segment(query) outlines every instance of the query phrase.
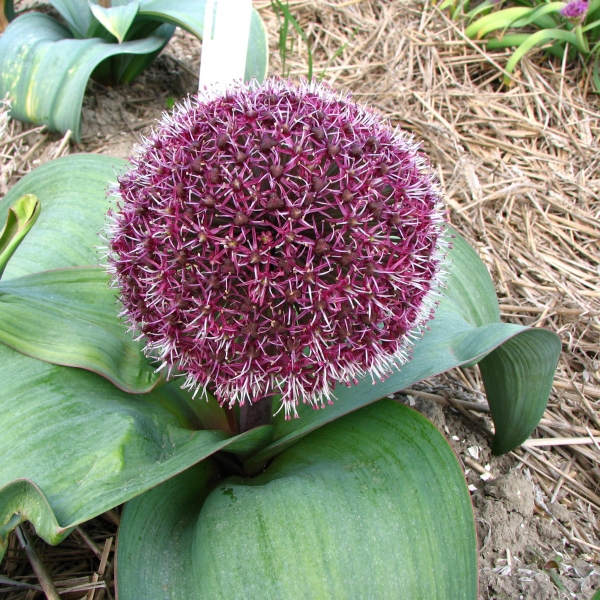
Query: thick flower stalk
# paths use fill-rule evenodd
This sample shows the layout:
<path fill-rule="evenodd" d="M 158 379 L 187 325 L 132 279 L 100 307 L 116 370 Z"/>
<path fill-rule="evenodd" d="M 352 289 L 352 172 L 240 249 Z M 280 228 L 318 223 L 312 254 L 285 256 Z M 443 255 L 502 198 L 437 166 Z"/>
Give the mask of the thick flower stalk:
<path fill-rule="evenodd" d="M 432 316 L 448 241 L 444 234 L 444 209 L 418 145 L 372 110 L 359 106 L 321 83 L 298 85 L 272 78 L 261 85 L 234 86 L 222 94 L 204 91 L 163 117 L 154 133 L 143 143 L 128 172 L 119 178 L 117 208 L 109 214 L 109 265 L 119 287 L 125 315 L 134 329 L 147 339 L 147 352 L 187 375 L 185 386 L 197 390 L 211 385 L 220 403 L 252 402 L 279 392 L 288 417 L 300 401 L 323 407 L 337 382 L 350 383 L 370 373 L 375 381 L 408 360 L 411 346 Z"/>

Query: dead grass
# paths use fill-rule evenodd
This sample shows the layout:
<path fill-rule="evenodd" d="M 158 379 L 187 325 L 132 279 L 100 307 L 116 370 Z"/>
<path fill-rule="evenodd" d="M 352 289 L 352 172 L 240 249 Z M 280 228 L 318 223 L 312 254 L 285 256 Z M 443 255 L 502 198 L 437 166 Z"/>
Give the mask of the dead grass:
<path fill-rule="evenodd" d="M 70 132 L 61 137 L 46 131 L 45 126 L 32 127 L 13 120 L 9 120 L 10 104 L 10 98 L 0 99 L 0 198 L 2 198 L 17 180 L 25 174 L 40 164 L 69 153 Z"/>
<path fill-rule="evenodd" d="M 513 453 L 513 461 L 529 469 L 538 489 L 537 510 L 562 528 L 568 553 L 595 566 L 600 556 L 600 466 L 600 357 L 599 348 L 600 328 L 600 98 L 591 92 L 588 74 L 537 54 L 522 63 L 517 82 L 509 89 L 499 86 L 507 54 L 503 51 L 489 53 L 463 36 L 461 28 L 429 3 L 365 0 L 289 2 L 312 45 L 315 75 L 339 88 L 352 90 L 356 99 L 377 108 L 422 141 L 448 202 L 450 220 L 477 250 L 492 274 L 505 320 L 554 330 L 564 342 L 549 406 L 532 440 Z M 14 180 L 45 159 L 68 150 L 68 140 L 48 139 L 42 128 L 27 129 L 17 123 L 5 123 L 0 111 L 0 197 Z M 88 534 L 99 548 L 91 551 L 81 537 L 72 536 L 57 549 L 45 549 L 42 557 L 55 582 L 85 577 L 90 583 L 93 571 L 98 574 L 103 546 L 114 533 L 94 521 Z M 450 372 L 411 391 L 459 408 L 488 427 L 487 406 L 477 369 Z M 278 73 L 280 65 L 275 44 L 277 24 L 266 1 L 258 4 L 273 39 L 271 73 Z M 301 39 L 295 38 L 295 51 L 288 58 L 293 79 L 306 73 L 306 53 Z M 23 579 L 27 560 L 14 539 L 10 563 L 17 566 L 10 572 L 22 583 L 38 583 Z M 574 517 L 564 526 L 551 516 L 557 503 L 569 509 Z M 9 600 L 30 600 L 42 592 L 20 588 L 6 594 Z M 87 557 L 59 558 L 70 543 L 77 546 L 74 552 L 87 552 Z M 109 549 L 107 570 L 110 589 L 113 549 Z M 181 61 L 198 59 L 195 51 L 186 56 L 173 50 Z M 103 592 L 88 592 L 82 597 L 98 599 Z M 485 470 L 485 466 L 470 458 L 470 467 Z M 60 597 L 82 598 L 75 592 Z"/>

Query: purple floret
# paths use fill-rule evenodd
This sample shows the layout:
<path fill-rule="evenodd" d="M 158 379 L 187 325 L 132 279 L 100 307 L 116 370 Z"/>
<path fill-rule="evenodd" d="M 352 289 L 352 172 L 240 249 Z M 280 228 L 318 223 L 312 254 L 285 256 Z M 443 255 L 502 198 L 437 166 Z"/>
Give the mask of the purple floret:
<path fill-rule="evenodd" d="M 574 0 L 568 3 L 560 12 L 562 16 L 568 19 L 576 21 L 583 21 L 587 12 L 588 8 L 588 4 L 587 0 Z"/>
<path fill-rule="evenodd" d="M 203 92 L 162 118 L 156 131 L 144 142 L 129 171 L 119 178 L 117 208 L 109 214 L 109 267 L 120 290 L 125 315 L 135 330 L 147 340 L 147 351 L 159 358 L 168 369 L 175 367 L 187 375 L 185 386 L 197 391 L 209 385 L 221 403 L 254 402 L 271 393 L 281 393 L 287 417 L 301 400 L 317 407 L 330 400 L 336 382 L 352 383 L 368 374 L 379 380 L 408 360 L 412 345 L 432 315 L 448 242 L 444 233 L 444 208 L 419 147 L 380 116 L 321 84 L 295 84 L 271 78 L 264 83 L 234 86 L 222 94 Z"/>

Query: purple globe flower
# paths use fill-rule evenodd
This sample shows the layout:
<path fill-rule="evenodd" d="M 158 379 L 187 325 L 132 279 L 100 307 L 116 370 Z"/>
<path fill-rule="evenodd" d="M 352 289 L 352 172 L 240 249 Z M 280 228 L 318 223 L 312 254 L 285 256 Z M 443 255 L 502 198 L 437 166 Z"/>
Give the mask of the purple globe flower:
<path fill-rule="evenodd" d="M 583 22 L 587 13 L 588 9 L 588 4 L 587 0 L 573 0 L 567 3 L 565 7 L 561 9 L 560 14 L 564 17 L 576 23 Z"/>
<path fill-rule="evenodd" d="M 417 145 L 373 111 L 356 104 L 321 83 L 298 85 L 272 78 L 261 85 L 234 86 L 221 95 L 206 90 L 162 118 L 156 131 L 143 143 L 128 172 L 119 178 L 116 210 L 110 212 L 108 265 L 119 288 L 125 316 L 136 331 L 147 340 L 147 351 L 170 369 L 175 367 L 187 375 L 184 386 L 197 391 L 209 385 L 221 403 L 252 402 L 279 392 L 288 418 L 299 401 L 322 407 L 338 381 L 348 384 L 370 373 L 374 381 L 408 360 L 412 344 L 432 316 L 448 241 L 444 233 L 444 208 Z"/>

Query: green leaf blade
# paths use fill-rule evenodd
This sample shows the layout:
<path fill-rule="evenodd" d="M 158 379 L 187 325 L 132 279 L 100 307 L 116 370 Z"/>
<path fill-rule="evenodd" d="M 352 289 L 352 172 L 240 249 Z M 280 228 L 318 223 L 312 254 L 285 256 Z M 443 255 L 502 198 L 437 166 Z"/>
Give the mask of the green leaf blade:
<path fill-rule="evenodd" d="M 32 194 L 27 194 L 20 198 L 9 208 L 5 226 L 0 233 L 0 277 L 1 279 L 8 262 L 20 244 L 36 222 L 40 212 L 40 204 L 36 196 Z"/>
<path fill-rule="evenodd" d="M 531 34 L 528 38 L 519 45 L 508 61 L 505 68 L 508 74 L 512 74 L 517 64 L 525 54 L 535 47 L 551 41 L 559 40 L 570 44 L 575 47 L 578 47 L 578 40 L 574 33 L 559 29 L 545 29 Z M 511 81 L 510 75 L 504 75 L 503 81 L 507 86 Z"/>
<path fill-rule="evenodd" d="M 10 208 L 25 194 L 33 194 L 39 199 L 42 209 L 36 224 L 17 249 L 7 266 L 2 281 L 47 270 L 98 264 L 100 255 L 96 248 L 101 242 L 99 235 L 106 223 L 106 213 L 110 204 L 106 196 L 106 189 L 110 181 L 116 181 L 117 174 L 124 169 L 126 162 L 120 159 L 106 156 L 79 154 L 56 159 L 39 167 L 21 179 L 6 195 L 0 203 L 0 223 L 6 219 Z"/>
<path fill-rule="evenodd" d="M 480 39 L 492 31 L 499 29 L 505 29 L 511 25 L 515 20 L 528 16 L 534 9 L 527 7 L 510 7 L 484 16 L 469 25 L 465 30 L 465 35 L 472 39 Z"/>
<path fill-rule="evenodd" d="M 21 521 L 14 514 L 33 515 L 41 522 L 39 533 L 48 543 L 57 543 L 76 525 L 128 500 L 185 470 L 216 452 L 230 447 L 234 450 L 252 447 L 265 436 L 261 428 L 232 438 L 225 432 L 200 430 L 188 396 L 175 384 L 168 384 L 143 395 L 126 394 L 101 377 L 87 371 L 57 366 L 33 359 L 0 344 L 0 412 L 3 416 L 3 432 L 0 441 L 0 560 L 5 550 L 7 533 Z M 17 487 L 18 480 L 27 480 L 26 489 Z"/>
<path fill-rule="evenodd" d="M 49 0 L 49 3 L 57 10 L 68 25 L 75 37 L 80 38 L 85 38 L 88 30 L 93 20 L 93 16 L 89 4 L 89 0 Z"/>
<path fill-rule="evenodd" d="M 479 364 L 496 430 L 491 450 L 495 454 L 503 454 L 519 446 L 529 437 L 541 419 L 547 404 L 561 348 L 560 339 L 552 332 L 541 329 L 530 329 L 509 340 L 484 358 Z"/>
<path fill-rule="evenodd" d="M 144 39 L 115 44 L 108 43 L 99 38 L 70 40 L 71 33 L 59 23 L 47 15 L 33 12 L 22 15 L 14 20 L 0 37 L 0 98 L 7 93 L 11 96 L 11 116 L 26 122 L 46 124 L 51 130 L 65 132 L 71 129 L 74 140 L 79 141 L 81 137 L 81 107 L 86 86 L 91 74 L 100 63 L 111 56 L 122 54 L 151 54 L 159 50 L 167 43 L 170 36 L 165 38 L 155 34 Z"/>
<path fill-rule="evenodd" d="M 132 393 L 147 393 L 159 383 L 160 377 L 143 354 L 143 343 L 135 342 L 125 326 L 118 319 L 115 292 L 110 289 L 108 273 L 98 267 L 87 267 L 44 272 L 0 283 L 0 341 L 20 352 L 42 361 L 90 370 L 106 378 L 122 390 Z"/>
<path fill-rule="evenodd" d="M 470 324 L 477 327 L 500 322 L 500 312 L 493 282 L 487 269 L 478 255 L 465 239 L 454 228 L 448 227 L 449 232 L 452 237 L 452 246 L 448 258 L 450 269 L 443 292 L 444 302 L 451 305 L 454 311 Z"/>
<path fill-rule="evenodd" d="M 46 498 L 40 488 L 31 481 L 26 479 L 17 479 L 0 490 L 0 514 L 5 519 L 0 524 L 0 561 L 8 544 L 8 535 L 20 522 L 31 521 L 39 535 L 52 544 L 57 544 L 67 535 L 69 530 L 61 527 L 56 520 L 55 516 Z"/>
<path fill-rule="evenodd" d="M 139 0 L 134 0 L 125 4 L 113 6 L 109 8 L 104 8 L 92 0 L 90 0 L 90 8 L 94 16 L 105 28 L 109 32 L 117 38 L 120 43 L 122 43 L 137 14 L 139 7 Z"/>
<path fill-rule="evenodd" d="M 434 426 L 413 410 L 385 400 L 346 417 L 315 432 L 276 458 L 263 474 L 249 481 L 235 477 L 217 481 L 216 474 L 203 465 L 127 504 L 119 536 L 118 581 L 121 600 L 225 598 L 406 598 L 473 599 L 477 597 L 477 559 L 472 510 L 465 481 L 454 453 Z"/>

